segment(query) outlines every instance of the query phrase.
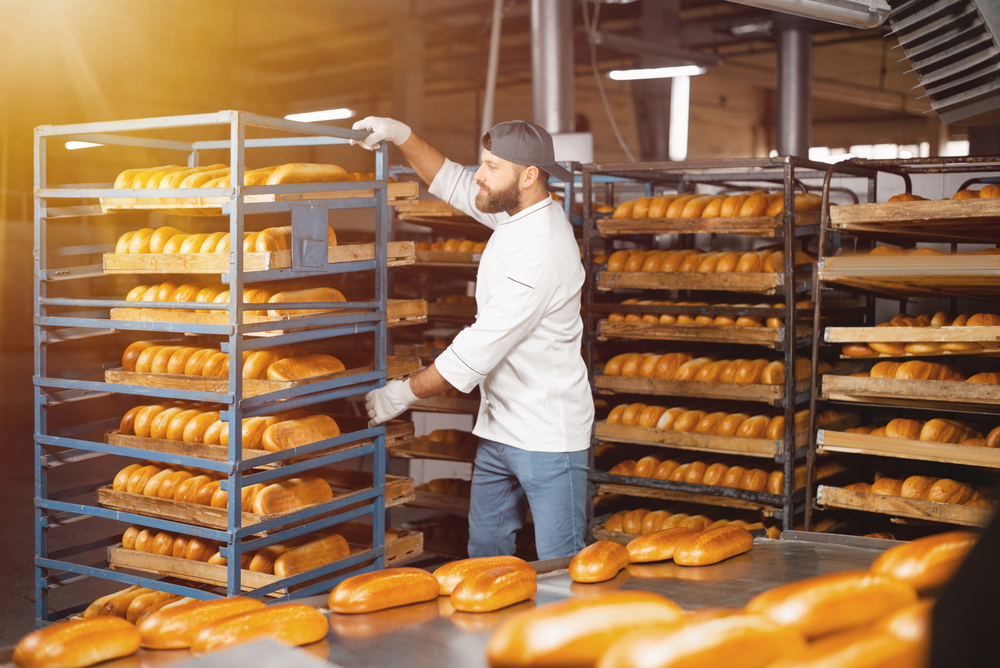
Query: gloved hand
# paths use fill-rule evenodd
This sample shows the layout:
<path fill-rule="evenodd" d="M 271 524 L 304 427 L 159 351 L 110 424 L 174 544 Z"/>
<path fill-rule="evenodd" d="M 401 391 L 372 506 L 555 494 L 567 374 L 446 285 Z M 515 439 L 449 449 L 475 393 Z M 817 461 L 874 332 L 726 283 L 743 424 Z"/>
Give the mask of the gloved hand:
<path fill-rule="evenodd" d="M 387 383 L 385 387 L 371 391 L 366 396 L 366 408 L 370 418 L 369 427 L 373 427 L 396 417 L 418 400 L 409 387 L 409 382 L 405 380 L 394 380 Z"/>
<path fill-rule="evenodd" d="M 351 140 L 352 144 L 361 146 L 369 150 L 379 149 L 381 140 L 388 140 L 397 145 L 404 143 L 410 136 L 411 132 L 410 127 L 399 121 L 389 118 L 370 116 L 353 124 L 352 129 L 357 130 L 367 130 L 372 133 L 364 140 Z"/>

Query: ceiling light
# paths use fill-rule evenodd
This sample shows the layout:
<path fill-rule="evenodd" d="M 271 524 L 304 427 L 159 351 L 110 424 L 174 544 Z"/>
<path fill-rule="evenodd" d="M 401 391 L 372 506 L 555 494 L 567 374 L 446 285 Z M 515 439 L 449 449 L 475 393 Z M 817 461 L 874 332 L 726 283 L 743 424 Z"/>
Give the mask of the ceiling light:
<path fill-rule="evenodd" d="M 285 115 L 284 119 L 303 122 L 313 122 L 335 120 L 341 120 L 350 118 L 358 114 L 355 110 L 347 108 L 339 108 L 326 110 Z"/>
<path fill-rule="evenodd" d="M 614 70 L 608 73 L 609 78 L 620 81 L 665 78 L 700 75 L 706 73 L 707 69 L 703 67 L 695 65 L 655 68 L 624 70 Z"/>
<path fill-rule="evenodd" d="M 67 141 L 65 144 L 65 148 L 68 150 L 75 150 L 93 147 L 101 146 L 104 144 L 98 143 L 87 142 L 81 141 Z"/>
<path fill-rule="evenodd" d="M 859 28 L 872 28 L 880 26 L 888 17 L 891 8 L 886 0 L 729 0 L 732 2 L 787 14 Z"/>

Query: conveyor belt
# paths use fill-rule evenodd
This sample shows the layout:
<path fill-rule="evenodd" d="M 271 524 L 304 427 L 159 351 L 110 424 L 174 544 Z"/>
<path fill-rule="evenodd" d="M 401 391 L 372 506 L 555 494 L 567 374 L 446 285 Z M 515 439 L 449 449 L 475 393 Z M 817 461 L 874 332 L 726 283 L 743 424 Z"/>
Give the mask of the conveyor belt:
<path fill-rule="evenodd" d="M 537 563 L 539 573 L 537 601 L 539 605 L 575 596 L 618 590 L 640 589 L 661 593 L 688 609 L 719 606 L 742 607 L 756 594 L 782 584 L 827 573 L 867 568 L 882 550 L 893 545 L 895 541 L 785 532 L 790 539 L 757 539 L 751 552 L 708 567 L 679 567 L 670 562 L 632 566 L 610 582 L 588 585 L 572 582 L 565 569 L 569 559 Z M 490 614 L 456 613 L 445 596 L 436 601 L 363 615 L 331 615 L 331 631 L 326 640 L 308 648 L 314 654 L 324 655 L 333 663 L 348 668 L 485 668 L 485 645 L 493 629 L 508 617 L 532 606 L 529 602 Z M 188 651 L 159 652 L 142 650 L 139 655 L 104 664 L 101 668 L 139 668 L 147 666 L 165 666 L 192 658 Z M 326 596 L 317 596 L 303 601 L 325 609 Z M 0 656 L 0 661 L 9 659 L 9 654 Z"/>

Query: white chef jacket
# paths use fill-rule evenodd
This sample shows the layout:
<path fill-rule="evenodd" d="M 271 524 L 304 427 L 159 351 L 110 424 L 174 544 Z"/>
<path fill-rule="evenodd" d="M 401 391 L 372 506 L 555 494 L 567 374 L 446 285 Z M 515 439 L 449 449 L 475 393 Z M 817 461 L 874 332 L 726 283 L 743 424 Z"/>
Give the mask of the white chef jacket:
<path fill-rule="evenodd" d="M 477 315 L 475 323 L 461 332 L 434 363 L 443 377 L 459 391 L 468 392 L 479 384 L 482 398 L 474 435 L 529 451 L 572 452 L 589 448 L 594 405 L 581 350 L 583 326 L 580 315 L 581 291 L 585 276 L 576 240 L 562 208 L 550 197 L 514 215 L 482 213 L 474 206 L 479 190 L 471 172 L 447 159 L 430 186 L 430 192 L 494 230 L 479 263 L 476 291 Z"/>

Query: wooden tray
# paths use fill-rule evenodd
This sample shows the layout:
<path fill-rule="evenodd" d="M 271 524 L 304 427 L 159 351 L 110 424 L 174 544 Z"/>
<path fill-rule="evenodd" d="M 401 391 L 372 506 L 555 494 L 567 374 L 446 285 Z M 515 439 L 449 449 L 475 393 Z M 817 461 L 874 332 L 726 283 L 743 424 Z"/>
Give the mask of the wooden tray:
<path fill-rule="evenodd" d="M 229 325 L 229 313 L 206 313 L 202 312 L 140 308 L 115 308 L 110 311 L 110 319 L 121 321 L 156 322 L 172 322 L 192 324 Z M 244 313 L 243 322 L 247 324 L 266 322 L 287 325 L 279 329 L 250 333 L 246 336 L 257 337 L 276 336 L 291 332 L 308 330 L 326 326 L 310 326 L 309 321 L 315 318 L 338 314 L 364 313 L 360 308 L 349 310 L 330 310 L 323 313 L 294 316 L 271 316 L 251 315 Z M 409 300 L 389 299 L 387 305 L 387 327 L 427 323 L 427 302 L 423 300 Z"/>
<path fill-rule="evenodd" d="M 595 437 L 603 441 L 616 442 L 726 454 L 766 458 L 772 459 L 784 451 L 783 439 L 767 439 L 712 435 L 618 424 L 612 425 L 603 420 L 595 424 Z M 832 428 L 847 428 L 858 424 L 860 418 L 856 415 L 847 415 L 827 424 Z M 795 434 L 796 449 L 808 444 L 808 430 Z"/>
<path fill-rule="evenodd" d="M 436 266 L 451 266 L 478 267 L 482 253 L 463 252 L 453 251 L 415 251 L 416 259 L 416 263 L 421 265 Z"/>
<path fill-rule="evenodd" d="M 471 462 L 475 459 L 477 445 L 471 445 L 448 443 L 437 441 L 432 441 L 425 438 L 417 438 L 407 445 L 393 448 L 389 451 L 390 456 L 402 458 L 417 458 L 434 459 L 450 461 Z"/>
<path fill-rule="evenodd" d="M 213 461 L 228 461 L 228 448 L 218 445 L 206 445 L 120 434 L 116 429 L 105 433 L 105 442 L 114 445 L 170 454 L 196 457 Z M 409 443 L 413 439 L 414 427 L 412 421 L 392 420 L 387 423 L 386 438 L 386 447 L 402 446 Z M 372 444 L 373 439 L 368 438 L 350 442 L 304 456 L 263 465 L 257 468 L 271 469 L 340 451 Z M 349 433 L 367 428 L 368 419 L 351 416 L 332 415 L 344 433 Z M 269 453 L 264 450 L 242 449 L 240 459 L 247 461 Z"/>
<path fill-rule="evenodd" d="M 153 254 L 127 254 L 105 253 L 103 257 L 103 270 L 105 274 L 229 274 L 229 255 L 224 253 Z M 244 272 L 250 272 L 283 269 L 292 267 L 291 250 L 244 253 Z M 328 261 L 332 264 L 375 259 L 375 244 L 356 244 L 329 247 Z M 396 241 L 388 243 L 388 267 L 413 264 L 415 259 L 413 241 Z"/>
<path fill-rule="evenodd" d="M 699 233 L 739 234 L 763 237 L 773 237 L 781 235 L 784 228 L 783 213 L 775 216 L 712 218 L 651 218 L 629 219 L 602 218 L 597 221 L 597 230 L 604 236 L 632 235 L 638 234 L 686 233 L 690 234 Z M 797 212 L 794 217 L 796 225 L 817 225 L 820 221 L 820 211 Z"/>
<path fill-rule="evenodd" d="M 424 365 L 429 365 L 446 349 L 440 348 L 431 348 L 415 345 L 396 343 L 393 348 L 393 355 L 409 357 L 418 357 Z"/>
<path fill-rule="evenodd" d="M 820 258 L 817 274 L 821 280 L 864 290 L 900 296 L 967 297 L 973 299 L 991 298 L 1000 293 L 1000 256 L 953 255 L 949 256 L 853 256 Z"/>
<path fill-rule="evenodd" d="M 117 545 L 108 548 L 108 563 L 112 571 L 124 569 L 175 577 L 202 583 L 223 586 L 227 584 L 227 566 L 129 550 Z M 423 535 L 419 532 L 394 529 L 386 529 L 385 566 L 391 566 L 420 555 L 423 550 Z M 371 530 L 369 526 L 354 522 L 335 527 L 337 533 L 341 534 L 351 545 L 351 556 L 370 550 Z M 241 589 L 248 591 L 272 584 L 281 579 L 276 576 L 242 569 L 241 574 Z M 287 594 L 287 590 L 281 589 L 270 595 L 279 596 Z"/>
<path fill-rule="evenodd" d="M 637 535 L 623 532 L 613 531 L 605 529 L 603 524 L 594 527 L 592 531 L 593 537 L 597 540 L 605 540 L 615 542 L 622 545 L 626 545 L 637 537 Z"/>
<path fill-rule="evenodd" d="M 893 496 L 881 495 L 829 486 L 818 485 L 816 503 L 821 506 L 847 509 L 884 514 L 913 519 L 968 526 L 985 527 L 993 516 L 993 510 Z"/>
<path fill-rule="evenodd" d="M 758 511 L 763 511 L 765 516 L 770 516 L 778 508 L 773 505 L 759 503 L 731 497 L 713 494 L 713 490 L 729 488 L 720 488 L 704 485 L 705 493 L 694 493 L 650 488 L 630 485 L 600 482 L 596 486 L 596 494 L 619 494 L 627 496 L 693 503 Z"/>
<path fill-rule="evenodd" d="M 599 335 L 600 339 L 621 338 L 628 338 L 652 340 L 702 341 L 737 344 L 754 344 L 774 349 L 784 345 L 785 328 L 753 327 L 714 325 L 671 324 L 633 322 L 611 322 L 605 319 L 599 323 Z M 796 338 L 810 337 L 812 330 L 811 324 L 799 324 L 796 328 Z"/>
<path fill-rule="evenodd" d="M 103 213 L 130 211 L 157 211 L 187 216 L 192 214 L 191 209 L 196 209 L 195 215 L 223 215 L 221 207 L 232 203 L 229 196 L 212 196 L 210 197 L 180 197 L 144 198 L 126 197 L 100 198 L 100 203 Z M 271 194 L 243 195 L 243 202 L 248 204 L 282 202 L 368 198 L 375 198 L 375 188 L 353 190 L 341 190 Z M 387 192 L 390 207 L 397 205 L 404 201 L 414 200 L 418 196 L 419 184 L 414 182 L 387 183 Z"/>
<path fill-rule="evenodd" d="M 419 490 L 414 490 L 414 500 L 407 502 L 406 506 L 442 510 L 455 513 L 469 513 L 470 501 L 468 497 L 463 497 L 440 494 L 435 494 Z"/>
<path fill-rule="evenodd" d="M 480 398 L 467 396 L 457 397 L 448 397 L 440 395 L 436 395 L 419 401 L 411 405 L 411 410 L 431 412 L 437 412 L 471 414 L 478 414 L 480 405 Z"/>
<path fill-rule="evenodd" d="M 594 374 L 594 387 L 612 393 L 626 393 L 709 398 L 762 402 L 775 406 L 785 399 L 785 384 L 777 385 L 748 384 L 690 381 L 682 381 L 635 377 L 609 376 Z M 810 378 L 797 380 L 796 393 L 807 392 L 810 387 Z"/>
<path fill-rule="evenodd" d="M 825 374 L 822 378 L 821 397 L 828 400 L 883 403 L 893 405 L 905 405 L 948 408 L 949 404 L 961 404 L 987 407 L 1000 407 L 1000 389 L 993 385 L 952 381 L 906 380 L 860 377 Z"/>
<path fill-rule="evenodd" d="M 429 317 L 442 319 L 447 318 L 466 320 L 475 320 L 477 313 L 477 304 L 445 304 L 434 302 L 428 304 L 427 313 Z"/>
<path fill-rule="evenodd" d="M 976 243 L 1000 241 L 1000 199 L 989 198 L 985 199 L 928 201 L 885 203 L 871 203 L 830 207 L 830 225 L 834 229 L 880 235 L 890 235 L 921 240 L 944 240 L 967 241 Z"/>
<path fill-rule="evenodd" d="M 105 370 L 105 382 L 109 383 L 195 391 L 225 393 L 229 391 L 227 378 L 132 372 L 118 368 Z M 369 365 L 345 370 L 340 372 L 291 381 L 278 381 L 247 379 L 243 380 L 243 399 L 281 390 L 371 372 L 374 367 Z M 420 360 L 412 358 L 402 358 L 390 356 L 387 362 L 387 374 L 390 379 L 410 374 L 421 369 Z"/>
<path fill-rule="evenodd" d="M 824 340 L 829 343 L 880 342 L 905 343 L 918 342 L 1000 342 L 1000 327 L 992 326 L 946 326 L 944 327 L 827 327 L 824 332 Z M 908 353 L 901 355 L 893 355 L 879 354 L 879 358 L 942 356 L 991 355 L 1000 354 L 1000 349 L 981 348 L 969 351 L 941 351 L 934 353 Z M 859 359 L 842 355 L 841 359 Z"/>
<path fill-rule="evenodd" d="M 227 529 L 227 508 L 218 508 L 131 493 L 115 491 L 108 485 L 97 490 L 97 501 L 106 508 L 158 518 L 178 521 L 193 525 L 219 529 Z M 310 475 L 322 477 L 328 481 L 334 489 L 334 499 L 345 499 L 371 490 L 371 476 L 358 471 L 325 468 L 310 471 Z M 409 502 L 414 498 L 413 478 L 386 475 L 385 506 L 390 507 Z M 247 527 L 266 521 L 270 521 L 297 512 L 301 509 L 287 513 L 269 516 L 262 516 L 246 512 L 242 512 L 242 526 Z M 299 524 L 346 511 L 350 506 L 294 523 Z M 261 533 L 271 533 L 286 529 L 293 524 L 285 524 L 278 528 Z"/>
<path fill-rule="evenodd" d="M 613 272 L 603 271 L 599 273 L 598 289 L 604 291 L 622 288 L 677 290 L 708 290 L 745 292 L 769 295 L 777 294 L 784 284 L 784 275 L 780 273 L 710 273 L 688 272 Z M 811 282 L 807 279 L 798 281 L 802 285 L 807 285 Z"/>
<path fill-rule="evenodd" d="M 991 468 L 1000 468 L 1000 450 L 993 448 L 873 436 L 826 429 L 819 429 L 817 437 L 817 453 L 840 453 L 868 455 L 976 466 Z"/>

